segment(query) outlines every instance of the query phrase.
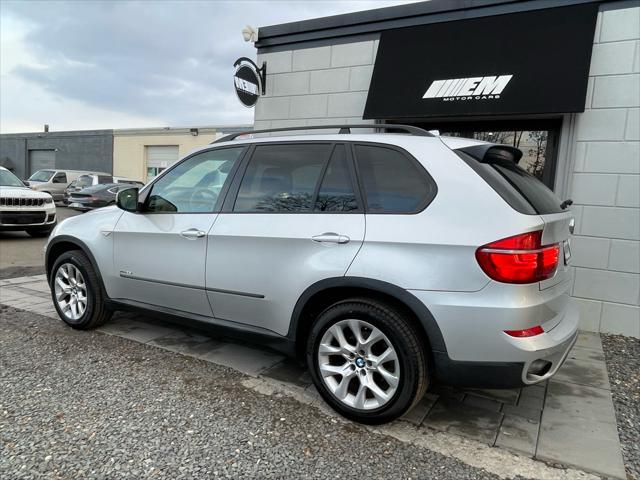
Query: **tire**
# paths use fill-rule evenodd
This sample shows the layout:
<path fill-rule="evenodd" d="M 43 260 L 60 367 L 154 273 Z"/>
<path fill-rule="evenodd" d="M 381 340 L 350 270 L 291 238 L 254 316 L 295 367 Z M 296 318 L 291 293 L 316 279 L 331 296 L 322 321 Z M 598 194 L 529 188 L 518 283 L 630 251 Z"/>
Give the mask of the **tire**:
<path fill-rule="evenodd" d="M 26 229 L 27 234 L 31 236 L 32 237 L 37 238 L 48 237 L 53 229 L 53 226 L 50 226 L 46 227 L 32 228 Z"/>
<path fill-rule="evenodd" d="M 73 328 L 83 330 L 89 330 L 100 326 L 110 319 L 112 315 L 112 311 L 106 308 L 105 303 L 106 296 L 101 281 L 87 256 L 81 250 L 72 250 L 64 253 L 57 258 L 52 269 L 50 279 L 50 285 L 53 302 L 58 314 L 63 321 Z M 66 271 L 68 277 L 81 278 L 84 282 L 84 292 L 85 306 L 83 311 L 80 305 L 76 306 L 75 316 L 72 308 L 63 309 L 62 302 L 72 304 L 71 292 L 58 301 L 57 295 L 61 292 L 61 284 L 57 283 L 60 269 L 62 277 Z M 82 304 L 81 283 L 76 282 L 77 304 Z M 67 280 L 66 285 L 73 287 L 74 281 Z M 81 277 L 73 275 L 74 269 L 79 272 Z"/>
<path fill-rule="evenodd" d="M 313 325 L 307 341 L 306 360 L 313 381 L 320 394 L 333 409 L 349 419 L 366 424 L 379 424 L 391 421 L 401 416 L 416 404 L 425 394 L 429 381 L 425 348 L 415 328 L 398 311 L 386 304 L 366 298 L 354 298 L 338 302 L 327 309 L 318 316 Z M 357 341 L 352 329 L 352 325 L 361 332 L 362 348 L 355 346 Z M 334 335 L 340 329 L 348 345 L 344 349 Z M 386 358 L 396 359 L 376 365 L 375 359 L 383 358 L 383 351 Z M 376 384 L 372 386 L 377 392 L 364 385 L 365 394 L 361 394 L 362 385 L 372 381 Z M 344 369 L 345 375 L 328 373 L 336 368 Z M 337 347 L 341 353 L 334 352 Z M 368 340 L 372 341 L 371 345 L 367 345 Z M 343 383 L 348 378 L 350 383 Z M 371 339 L 372 335 L 379 340 Z M 345 357 L 344 350 L 349 352 Z"/>

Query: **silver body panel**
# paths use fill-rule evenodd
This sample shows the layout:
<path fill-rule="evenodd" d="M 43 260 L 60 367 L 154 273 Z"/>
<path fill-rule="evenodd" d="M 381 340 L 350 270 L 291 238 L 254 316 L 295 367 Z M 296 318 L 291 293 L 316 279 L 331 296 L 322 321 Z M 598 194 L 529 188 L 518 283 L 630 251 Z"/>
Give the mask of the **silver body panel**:
<path fill-rule="evenodd" d="M 215 316 L 223 319 L 267 329 L 284 336 L 288 330 L 294 306 L 306 288 L 323 279 L 343 276 L 358 252 L 364 239 L 365 225 L 364 214 L 232 214 L 220 214 L 208 238 L 207 268 L 206 279 L 207 291 Z M 314 241 L 311 237 L 327 233 L 335 233 L 349 239 L 347 243 L 333 243 L 329 237 L 323 242 Z M 246 295 L 225 293 L 216 290 L 234 291 Z"/>
<path fill-rule="evenodd" d="M 555 372 L 575 338 L 579 315 L 569 296 L 571 269 L 561 261 L 555 276 L 541 283 L 522 285 L 504 284 L 491 280 L 480 268 L 474 254 L 479 246 L 510 236 L 543 229 L 543 244 L 560 242 L 562 249 L 569 236 L 570 212 L 543 216 L 521 214 L 509 206 L 501 197 L 449 148 L 480 143 L 472 140 L 385 134 L 357 135 L 323 135 L 279 137 L 277 141 L 324 140 L 339 142 L 377 142 L 401 147 L 415 157 L 435 180 L 439 191 L 427 209 L 415 214 L 258 214 L 236 213 L 187 214 L 134 214 L 109 207 L 61 222 L 52 235 L 76 236 L 93 252 L 109 297 L 196 314 L 217 322 L 265 330 L 284 336 L 289 332 L 293 309 L 303 292 L 318 281 L 342 276 L 383 281 L 408 291 L 431 312 L 443 337 L 450 360 L 480 362 L 523 362 L 523 383 L 539 382 Z M 548 376 L 529 379 L 525 373 L 530 363 L 541 358 L 554 361 Z M 510 338 L 503 330 L 525 329 L 541 324 L 546 332 L 531 338 Z M 348 242 L 316 242 L 311 237 L 332 233 L 348 238 Z M 207 146 L 200 150 L 236 145 L 267 142 L 271 139 L 250 139 Z M 207 233 L 199 238 L 185 238 L 179 233 L 192 229 Z"/>
<path fill-rule="evenodd" d="M 207 246 L 206 237 L 188 237 L 182 232 L 195 231 L 208 232 L 212 225 L 217 214 L 153 214 L 143 215 L 124 211 L 113 232 L 114 247 L 113 252 L 114 271 L 120 279 L 115 286 L 115 297 L 133 300 L 150 305 L 156 305 L 196 314 L 210 316 L 211 311 L 205 291 L 205 262 Z"/>

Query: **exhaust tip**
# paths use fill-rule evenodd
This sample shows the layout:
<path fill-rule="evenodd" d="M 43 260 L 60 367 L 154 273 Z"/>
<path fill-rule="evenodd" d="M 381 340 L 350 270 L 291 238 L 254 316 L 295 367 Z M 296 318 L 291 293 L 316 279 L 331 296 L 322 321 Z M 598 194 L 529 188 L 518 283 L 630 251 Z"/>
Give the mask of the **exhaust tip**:
<path fill-rule="evenodd" d="M 549 361 L 541 359 L 537 359 L 531 363 L 527 371 L 527 376 L 535 377 L 539 377 L 543 376 L 550 371 L 553 364 Z"/>

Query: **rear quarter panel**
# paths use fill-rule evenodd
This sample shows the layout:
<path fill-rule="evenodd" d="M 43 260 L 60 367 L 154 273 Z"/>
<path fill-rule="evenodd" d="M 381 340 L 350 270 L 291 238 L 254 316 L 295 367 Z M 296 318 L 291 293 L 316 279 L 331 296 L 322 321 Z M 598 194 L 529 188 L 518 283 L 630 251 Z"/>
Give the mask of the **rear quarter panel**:
<path fill-rule="evenodd" d="M 481 245 L 506 237 L 541 228 L 544 224 L 540 216 L 531 216 L 519 214 L 506 204 L 502 198 L 438 138 L 412 137 L 401 137 L 396 143 L 419 161 L 434 179 L 438 188 L 437 196 L 422 212 L 414 214 L 367 214 L 365 242 L 346 275 L 379 279 L 411 290 L 477 291 L 486 286 L 490 280 L 480 268 L 475 258 L 475 251 Z"/>

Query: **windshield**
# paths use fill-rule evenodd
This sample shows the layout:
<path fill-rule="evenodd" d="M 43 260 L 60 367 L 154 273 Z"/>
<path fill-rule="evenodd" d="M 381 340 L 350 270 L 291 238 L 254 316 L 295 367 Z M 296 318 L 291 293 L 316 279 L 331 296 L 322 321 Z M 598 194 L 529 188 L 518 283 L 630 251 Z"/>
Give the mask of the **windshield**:
<path fill-rule="evenodd" d="M 49 181 L 55 172 L 51 170 L 39 170 L 30 176 L 29 179 L 30 181 L 47 182 Z"/>
<path fill-rule="evenodd" d="M 89 175 L 82 175 L 81 177 L 80 175 L 76 181 L 76 187 L 80 188 L 84 188 L 92 185 L 93 181 L 93 177 Z"/>
<path fill-rule="evenodd" d="M 23 182 L 11 172 L 7 170 L 0 170 L 0 186 L 24 187 Z"/>

